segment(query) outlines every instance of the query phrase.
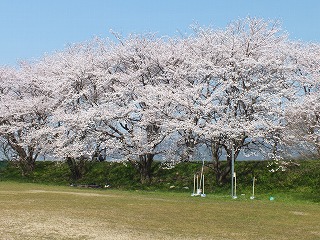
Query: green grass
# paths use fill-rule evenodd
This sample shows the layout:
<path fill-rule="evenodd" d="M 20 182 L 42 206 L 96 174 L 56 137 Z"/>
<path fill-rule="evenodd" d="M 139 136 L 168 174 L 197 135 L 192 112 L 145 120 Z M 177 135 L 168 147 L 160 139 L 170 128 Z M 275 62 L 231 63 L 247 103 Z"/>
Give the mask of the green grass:
<path fill-rule="evenodd" d="M 0 182 L 0 202 L 1 206 L 0 225 L 0 238 L 5 239 L 281 239 L 320 239 L 320 208 L 319 203 L 301 200 L 296 200 L 295 194 L 278 193 L 274 195 L 275 201 L 269 201 L 269 194 L 257 195 L 257 199 L 249 201 L 248 196 L 241 196 L 236 200 L 232 200 L 230 196 L 222 195 L 208 194 L 206 198 L 191 197 L 189 193 L 132 191 L 79 189 L 75 188 L 26 183 Z"/>

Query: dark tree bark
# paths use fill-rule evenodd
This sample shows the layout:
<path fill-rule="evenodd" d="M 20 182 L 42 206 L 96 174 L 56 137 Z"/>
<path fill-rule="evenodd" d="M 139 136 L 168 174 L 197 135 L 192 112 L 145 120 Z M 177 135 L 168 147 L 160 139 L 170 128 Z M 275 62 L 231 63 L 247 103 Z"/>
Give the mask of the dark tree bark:
<path fill-rule="evenodd" d="M 76 181 L 82 178 L 86 170 L 86 163 L 84 158 L 76 159 L 71 157 L 67 157 L 66 160 L 67 163 L 69 167 L 71 174 L 71 179 L 74 181 Z"/>
<path fill-rule="evenodd" d="M 214 169 L 215 174 L 216 178 L 216 182 L 218 185 L 222 185 L 228 182 L 228 177 L 231 173 L 232 163 L 232 149 L 231 145 L 223 144 L 221 142 L 217 141 L 212 141 L 211 144 L 211 150 Z M 235 141 L 237 140 L 233 140 L 234 154 L 234 160 L 235 162 L 240 152 L 240 149 L 246 145 L 245 141 L 247 137 L 245 136 L 241 140 Z M 221 153 L 223 148 L 224 149 L 226 153 L 226 165 L 222 164 L 220 159 Z"/>
<path fill-rule="evenodd" d="M 148 153 L 139 156 L 139 161 L 130 161 L 132 165 L 136 168 L 140 175 L 140 182 L 143 184 L 150 184 L 152 179 L 152 164 L 153 162 L 154 154 Z"/>
<path fill-rule="evenodd" d="M 35 163 L 39 153 L 35 151 L 35 149 L 31 146 L 23 147 L 18 144 L 13 134 L 9 134 L 6 138 L 10 147 L 17 155 L 17 160 L 18 166 L 21 171 L 22 176 L 27 176 L 31 174 L 34 171 L 35 167 Z"/>

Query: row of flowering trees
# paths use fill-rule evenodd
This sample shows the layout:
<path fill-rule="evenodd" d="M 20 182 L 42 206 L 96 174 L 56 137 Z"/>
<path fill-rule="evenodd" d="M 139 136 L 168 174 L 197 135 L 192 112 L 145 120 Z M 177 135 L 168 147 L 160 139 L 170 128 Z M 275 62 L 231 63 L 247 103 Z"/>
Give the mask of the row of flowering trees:
<path fill-rule="evenodd" d="M 242 152 L 247 155 L 293 153 L 320 153 L 319 119 L 320 45 L 290 41 L 277 22 L 253 18 L 246 18 L 232 23 L 224 29 L 215 30 L 210 28 L 194 27 L 194 34 L 186 38 L 160 38 L 152 34 L 142 35 L 132 35 L 127 38 L 117 38 L 117 42 L 99 39 L 71 46 L 63 51 L 45 56 L 39 61 L 21 63 L 18 69 L 0 67 L 0 133 L 3 153 L 10 158 L 16 157 L 24 174 L 32 172 L 36 158 L 45 155 L 75 163 L 82 160 L 115 155 L 131 162 L 140 172 L 142 182 L 150 181 L 151 165 L 156 156 L 168 159 L 190 160 L 204 152 L 212 159 L 218 182 L 223 182 L 230 171 L 232 147 L 236 157 Z M 227 156 L 227 168 L 221 168 L 220 161 L 223 155 Z"/>

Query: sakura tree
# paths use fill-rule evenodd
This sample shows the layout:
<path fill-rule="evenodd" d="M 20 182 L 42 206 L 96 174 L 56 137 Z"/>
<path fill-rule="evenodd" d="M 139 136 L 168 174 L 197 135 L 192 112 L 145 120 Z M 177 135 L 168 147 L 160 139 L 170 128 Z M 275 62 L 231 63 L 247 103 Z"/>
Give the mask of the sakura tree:
<path fill-rule="evenodd" d="M 43 68 L 44 77 L 57 84 L 53 87 L 55 95 L 58 100 L 58 105 L 53 114 L 50 133 L 54 135 L 52 145 L 56 154 L 69 160 L 89 158 L 99 155 L 102 150 L 106 153 L 120 156 L 130 161 L 140 171 L 142 181 L 149 181 L 150 177 L 151 166 L 154 156 L 164 152 L 160 146 L 168 135 L 170 131 L 163 120 L 164 114 L 163 109 L 165 94 L 160 94 L 163 88 L 168 87 L 171 82 L 170 75 L 165 68 L 170 62 L 168 51 L 172 44 L 166 44 L 162 41 L 151 36 L 133 36 L 117 45 L 110 43 L 103 43 L 99 39 L 86 43 L 73 46 L 64 51 L 45 58 L 39 63 Z"/>
<path fill-rule="evenodd" d="M 304 77 L 297 72 L 299 65 L 296 61 L 295 56 L 298 50 L 293 46 L 297 43 L 288 40 L 286 34 L 282 33 L 279 25 L 277 22 L 248 18 L 231 23 L 225 30 L 219 30 L 196 28 L 196 35 L 185 41 L 185 48 L 188 55 L 184 64 L 181 79 L 185 79 L 184 83 L 185 87 L 182 91 L 187 94 L 180 103 L 184 114 L 183 128 L 189 131 L 191 130 L 201 137 L 202 141 L 206 142 L 211 150 L 218 182 L 223 182 L 230 171 L 231 165 L 231 152 L 234 147 L 236 159 L 241 150 L 250 154 L 258 152 L 275 152 L 281 141 L 281 135 L 285 126 L 284 113 L 287 103 L 296 99 L 298 90 L 294 83 Z M 228 165 L 227 169 L 221 169 L 219 159 L 222 152 L 226 152 Z M 181 126 L 180 118 L 177 124 Z M 307 67 L 304 71 L 311 71 Z M 311 58 L 307 54 L 305 58 Z"/>
<path fill-rule="evenodd" d="M 320 118 L 319 93 L 310 93 L 301 101 L 297 104 L 293 104 L 286 110 L 287 124 L 286 128 L 288 134 L 285 139 L 287 144 L 287 150 L 290 150 L 289 155 L 307 158 L 318 158 L 320 154 L 320 137 L 319 133 L 320 125 Z"/>
<path fill-rule="evenodd" d="M 113 90 L 109 93 L 113 98 L 103 102 L 100 107 L 99 113 L 95 118 L 96 133 L 103 139 L 110 138 L 117 141 L 117 144 L 113 144 L 107 148 L 113 150 L 133 164 L 140 173 L 142 182 L 149 182 L 151 178 L 151 169 L 153 160 L 156 155 L 164 154 L 168 150 L 164 146 L 169 147 L 165 143 L 172 130 L 166 123 L 165 118 L 165 106 L 168 102 L 166 92 L 166 88 L 171 88 L 173 83 L 172 78 L 172 71 L 168 71 L 167 65 L 170 65 L 170 52 L 172 45 L 165 43 L 162 39 L 158 39 L 151 35 L 145 36 L 132 36 L 126 40 L 118 39 L 121 43 L 114 50 L 112 78 L 113 80 L 110 85 Z M 111 112 L 108 107 L 114 108 Z M 117 114 L 112 116 L 112 112 Z"/>
<path fill-rule="evenodd" d="M 155 158 L 170 158 L 175 154 L 181 155 L 180 160 L 194 159 L 196 154 L 202 154 L 204 148 L 210 151 L 218 182 L 224 182 L 230 171 L 232 149 L 237 157 L 241 152 L 248 155 L 277 153 L 289 143 L 288 132 L 302 143 L 318 145 L 318 111 L 317 107 L 319 84 L 319 46 L 315 44 L 305 44 L 289 40 L 286 34 L 282 31 L 278 22 L 252 18 L 246 18 L 232 23 L 224 29 L 215 30 L 210 28 L 194 27 L 194 35 L 183 39 L 160 38 L 153 34 L 133 35 L 123 39 L 116 34 L 117 42 L 98 39 L 70 46 L 63 51 L 48 55 L 33 63 L 24 64 L 17 70 L 2 68 L 0 72 L 1 135 L 16 153 L 22 153 L 20 159 L 29 159 L 32 163 L 39 154 L 49 153 L 57 158 L 66 159 L 75 172 L 76 178 L 81 176 L 80 162 L 107 156 L 114 156 L 130 161 L 140 173 L 142 182 L 150 182 L 152 164 Z M 309 132 L 297 137 L 296 132 L 302 133 L 297 126 L 308 126 Z M 220 160 L 223 155 L 227 156 L 227 168 L 222 168 Z M 291 121 L 292 116 L 300 116 Z M 305 106 L 302 111 L 299 106 Z"/>
<path fill-rule="evenodd" d="M 46 127 L 50 116 L 53 102 L 54 102 L 50 90 L 41 87 L 47 84 L 41 80 L 37 79 L 35 75 L 29 73 L 29 65 L 25 64 L 21 66 L 21 70 L 17 70 L 6 68 L 2 68 L 0 72 L 0 83 L 1 87 L 0 96 L 0 135 L 3 143 L 7 145 L 11 158 L 16 158 L 23 175 L 27 175 L 34 170 L 35 162 L 42 150 L 42 129 Z"/>
<path fill-rule="evenodd" d="M 109 51 L 106 43 L 99 39 L 94 39 L 93 41 L 71 46 L 65 50 L 45 57 L 37 63 L 41 77 L 47 79 L 52 83 L 52 90 L 57 103 L 50 120 L 50 126 L 47 133 L 50 139 L 47 143 L 46 148 L 59 158 L 66 159 L 71 169 L 74 173 L 74 178 L 81 177 L 83 162 L 96 156 L 98 156 L 103 149 L 103 144 L 107 145 L 107 140 L 100 139 L 95 133 L 95 123 L 94 118 L 100 109 L 103 102 L 109 102 L 113 95 L 109 95 L 111 87 L 110 84 L 112 67 L 110 62 Z M 118 112 L 110 110 L 113 116 Z"/>
<path fill-rule="evenodd" d="M 297 63 L 297 72 L 301 78 L 296 79 L 295 85 L 299 91 L 297 92 L 298 98 L 294 101 L 290 102 L 287 107 L 285 112 L 286 114 L 286 134 L 284 137 L 286 145 L 287 154 L 292 157 L 296 156 L 301 157 L 308 157 L 306 158 L 314 157 L 319 158 L 320 152 L 319 117 L 320 117 L 319 99 L 320 81 L 320 72 L 319 68 L 320 64 L 320 44 L 309 44 L 297 43 L 294 47 L 295 53 L 295 59 Z"/>

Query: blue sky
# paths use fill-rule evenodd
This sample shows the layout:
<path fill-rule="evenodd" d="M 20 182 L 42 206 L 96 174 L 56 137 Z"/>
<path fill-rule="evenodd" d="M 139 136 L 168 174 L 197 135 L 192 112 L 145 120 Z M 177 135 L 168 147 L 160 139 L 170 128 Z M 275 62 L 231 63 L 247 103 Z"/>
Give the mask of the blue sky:
<path fill-rule="evenodd" d="M 39 58 L 44 54 L 64 49 L 65 45 L 89 40 L 96 36 L 103 37 L 112 37 L 108 30 L 112 29 L 125 35 L 133 33 L 157 32 L 159 36 L 167 35 L 171 36 L 176 35 L 180 32 L 188 32 L 190 25 L 196 22 L 202 25 L 222 28 L 234 20 L 248 16 L 269 19 L 279 19 L 284 29 L 289 32 L 291 39 L 298 39 L 306 41 L 320 42 L 320 0 L 209 0 L 104 0 L 0 0 L 0 65 L 8 65 L 15 66 L 18 60 L 31 60 Z"/>

